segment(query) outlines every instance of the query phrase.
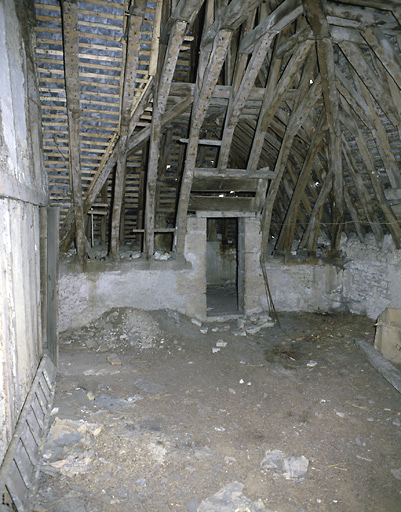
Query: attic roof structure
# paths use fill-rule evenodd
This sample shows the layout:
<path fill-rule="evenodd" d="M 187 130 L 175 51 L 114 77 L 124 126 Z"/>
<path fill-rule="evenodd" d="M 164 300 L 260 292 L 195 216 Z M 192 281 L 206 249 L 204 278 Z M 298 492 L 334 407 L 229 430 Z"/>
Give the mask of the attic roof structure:
<path fill-rule="evenodd" d="M 401 114 L 401 6 L 397 0 L 264 0 L 76 0 L 37 0 L 36 5 L 36 52 L 42 112 L 43 141 L 51 204 L 61 207 L 60 232 L 61 250 L 68 250 L 74 239 L 78 255 L 83 258 L 88 248 L 87 240 L 108 245 L 111 256 L 118 257 L 120 244 L 133 244 L 151 258 L 158 246 L 182 254 L 188 214 L 202 210 L 228 215 L 237 212 L 262 213 L 263 251 L 316 251 L 319 237 L 323 236 L 333 252 L 338 250 L 342 232 L 354 232 L 363 242 L 366 232 L 372 232 L 378 244 L 389 232 L 396 247 L 400 248 L 401 223 Z"/>

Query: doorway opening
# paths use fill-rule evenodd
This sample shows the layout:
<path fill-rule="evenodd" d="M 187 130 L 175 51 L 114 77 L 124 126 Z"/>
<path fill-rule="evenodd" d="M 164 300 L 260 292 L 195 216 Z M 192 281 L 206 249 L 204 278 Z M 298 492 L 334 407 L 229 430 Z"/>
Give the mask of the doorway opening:
<path fill-rule="evenodd" d="M 206 281 L 207 292 L 206 296 L 207 308 L 207 317 L 213 317 L 235 315 L 239 313 L 240 308 L 238 278 L 238 218 L 207 218 L 207 235 L 206 256 L 207 260 Z"/>

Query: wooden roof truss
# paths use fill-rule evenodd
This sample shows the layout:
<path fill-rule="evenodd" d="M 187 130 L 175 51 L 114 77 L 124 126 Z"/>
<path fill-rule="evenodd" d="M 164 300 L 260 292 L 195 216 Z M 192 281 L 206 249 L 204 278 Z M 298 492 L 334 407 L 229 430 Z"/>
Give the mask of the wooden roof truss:
<path fill-rule="evenodd" d="M 150 257 L 158 250 L 184 252 L 187 214 L 201 210 L 212 212 L 262 214 L 263 252 L 304 250 L 315 252 L 322 235 L 333 251 L 339 250 L 342 231 L 355 232 L 361 240 L 371 231 L 379 244 L 388 232 L 399 249 L 401 234 L 401 51 L 401 8 L 398 1 L 356 0 L 67 0 L 37 0 L 36 7 L 37 62 L 42 112 L 43 144 L 51 203 L 61 208 L 60 248 L 67 251 L 73 242 L 82 261 L 90 250 L 90 242 L 108 245 L 110 257 L 118 258 L 121 243 L 131 245 Z"/>

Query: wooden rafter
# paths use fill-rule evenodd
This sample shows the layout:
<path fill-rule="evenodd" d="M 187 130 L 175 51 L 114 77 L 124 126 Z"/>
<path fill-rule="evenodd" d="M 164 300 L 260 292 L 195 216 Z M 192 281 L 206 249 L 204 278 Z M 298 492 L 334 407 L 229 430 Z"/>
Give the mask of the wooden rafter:
<path fill-rule="evenodd" d="M 259 117 L 250 153 L 250 157 L 248 163 L 248 171 L 252 172 L 257 169 L 259 160 L 267 130 L 281 102 L 286 91 L 294 79 L 295 74 L 304 61 L 313 43 L 314 42 L 308 40 L 298 47 L 286 67 L 280 79 L 278 79 L 282 63 L 281 59 L 276 59 L 271 66 L 271 72 L 269 73 L 268 82 Z"/>
<path fill-rule="evenodd" d="M 76 0 L 64 0 L 61 2 L 62 12 L 64 56 L 64 75 L 66 91 L 67 112 L 69 139 L 69 164 L 73 205 L 73 216 L 75 228 L 75 235 L 77 255 L 82 262 L 86 254 L 85 243 L 84 218 L 83 210 L 81 172 L 79 130 L 80 106 L 79 73 L 78 56 L 78 6 Z"/>
<path fill-rule="evenodd" d="M 359 127 L 352 118 L 348 117 L 346 120 L 355 138 L 358 148 L 365 166 L 368 171 L 368 174 L 377 198 L 378 203 L 382 210 L 384 216 L 386 220 L 387 226 L 392 236 L 394 243 L 397 248 L 401 248 L 401 228 L 398 221 L 386 199 L 384 193 L 380 178 L 378 176 L 370 153 L 362 133 Z"/>
<path fill-rule="evenodd" d="M 127 30 L 126 53 L 124 76 L 122 81 L 120 135 L 119 141 L 117 147 L 117 158 L 114 182 L 114 189 L 111 222 L 110 249 L 110 254 L 112 258 L 116 259 L 119 251 L 121 218 L 122 206 L 124 196 L 126 171 L 126 165 L 128 153 L 128 143 L 131 108 L 134 100 L 135 85 L 139 60 L 140 44 L 140 33 L 143 20 L 143 10 L 146 4 L 143 0 L 136 0 L 135 6 L 131 7 Z"/>
<path fill-rule="evenodd" d="M 309 115 L 312 108 L 321 94 L 321 80 L 319 75 L 311 86 L 306 94 L 299 103 L 298 107 L 292 111 L 289 120 L 285 134 L 280 149 L 275 168 L 275 176 L 270 185 L 266 199 L 263 215 L 262 224 L 262 252 L 266 254 L 270 233 L 270 229 L 273 207 L 285 168 L 291 149 L 294 137 L 302 124 L 305 118 Z M 306 76 L 301 79 L 308 79 Z"/>
<path fill-rule="evenodd" d="M 382 108 L 386 115 L 393 125 L 398 127 L 400 124 L 400 114 L 393 109 L 393 102 L 389 91 L 385 83 L 381 83 L 378 79 L 373 70 L 369 65 L 364 56 L 359 46 L 353 42 L 342 41 L 338 44 L 355 71 L 367 86 L 370 92 L 377 102 Z"/>
<path fill-rule="evenodd" d="M 333 185 L 332 175 L 332 171 L 329 171 L 325 177 L 324 181 L 317 200 L 313 208 L 308 225 L 303 235 L 299 245 L 299 249 L 305 249 L 310 252 L 314 252 L 316 249 L 317 240 L 320 230 L 320 225 L 323 214 L 323 209 Z"/>
<path fill-rule="evenodd" d="M 364 213 L 378 244 L 380 244 L 383 238 L 384 234 L 377 216 L 377 212 L 373 208 L 371 199 L 367 190 L 363 179 L 357 169 L 357 166 L 348 143 L 343 134 L 342 149 L 344 159 L 347 165 L 347 169 L 351 176 L 357 191 Z"/>
<path fill-rule="evenodd" d="M 401 185 L 401 178 L 397 162 L 394 155 L 391 150 L 390 144 L 384 127 L 382 121 L 375 108 L 371 95 L 363 82 L 359 81 L 359 87 L 366 102 L 367 106 L 367 116 L 369 117 L 372 133 L 375 138 L 376 142 L 383 164 L 392 187 L 397 188 Z"/>
<path fill-rule="evenodd" d="M 341 234 L 343 227 L 344 214 L 343 199 L 343 182 L 342 163 L 340 141 L 339 104 L 339 100 L 336 82 L 334 50 L 325 11 L 325 2 L 322 0 L 304 0 L 304 6 L 307 18 L 317 40 L 317 49 L 318 63 L 322 80 L 322 89 L 328 128 L 329 154 L 329 165 L 333 172 L 333 204 L 332 209 L 333 225 L 331 241 L 333 250 L 338 250 L 339 248 Z"/>
<path fill-rule="evenodd" d="M 249 53 L 253 52 L 255 46 L 261 37 L 262 38 L 267 32 L 279 33 L 286 26 L 294 21 L 297 17 L 303 13 L 302 0 L 284 0 L 278 7 L 242 40 L 239 50 L 242 53 Z"/>
<path fill-rule="evenodd" d="M 110 244 L 110 253 L 117 258 L 120 241 L 143 237 L 147 257 L 154 253 L 155 233 L 159 227 L 176 221 L 176 251 L 183 253 L 188 208 L 217 208 L 257 212 L 264 202 L 264 226 L 271 224 L 277 250 L 288 250 L 301 238 L 300 248 L 313 249 L 322 230 L 330 237 L 333 249 L 338 249 L 342 227 L 349 233 L 352 228 L 362 241 L 366 231 L 372 231 L 379 244 L 388 231 L 397 245 L 400 233 L 401 181 L 399 154 L 401 127 L 401 10 L 398 0 L 266 0 L 177 0 L 172 2 L 129 0 L 107 12 L 104 0 L 93 0 L 84 8 L 75 0 L 62 0 L 59 5 L 38 0 L 37 52 L 44 135 L 44 164 L 49 173 L 51 200 L 61 206 L 61 249 L 67 249 L 75 236 L 80 259 L 85 253 L 84 218 L 97 201 L 108 214 L 95 219 L 95 236 Z M 295 129 L 294 118 L 310 89 L 319 79 L 321 91 L 309 113 Z M 213 188 L 229 187 L 256 197 L 214 197 Z M 132 61 L 124 46 L 127 40 L 137 41 L 137 61 Z M 136 16 L 147 20 L 130 35 Z M 264 228 L 264 247 L 271 234 Z M 113 192 L 108 178 L 115 175 Z M 66 80 L 60 65 L 64 57 Z"/>
<path fill-rule="evenodd" d="M 116 165 L 119 151 L 118 143 L 119 139 L 119 133 L 116 133 L 112 139 L 108 150 L 105 154 L 105 158 L 101 162 L 92 181 L 83 204 L 83 209 L 84 215 L 86 215 L 104 186 L 110 174 Z M 60 248 L 61 251 L 67 251 L 71 243 L 73 219 L 73 212 L 71 208 L 68 212 L 60 232 L 60 237 L 61 241 Z M 149 87 L 138 103 L 135 110 L 131 115 L 129 127 L 129 134 L 134 130 L 150 99 L 152 89 Z M 138 134 L 136 137 L 131 136 L 128 142 L 128 153 L 137 149 L 143 139 Z M 147 133 L 141 133 L 145 142 L 150 136 L 150 130 L 144 129 Z"/>
<path fill-rule="evenodd" d="M 299 211 L 301 201 L 305 193 L 305 190 L 310 179 L 311 172 L 325 132 L 324 127 L 326 121 L 324 111 L 321 115 L 314 134 L 300 174 L 296 183 L 286 215 L 284 224 L 277 243 L 277 249 L 285 250 L 287 251 L 291 250 L 291 245 L 295 231 L 296 221 Z"/>
<path fill-rule="evenodd" d="M 178 254 L 183 254 L 185 246 L 186 218 L 187 214 L 194 170 L 196 163 L 196 159 L 201 128 L 208 109 L 214 88 L 216 84 L 227 53 L 228 48 L 232 35 L 232 31 L 224 29 L 216 35 L 211 53 L 204 49 L 203 53 L 209 53 L 209 62 L 206 73 L 198 76 L 197 86 L 199 91 L 196 95 L 193 106 L 191 118 L 191 125 L 181 186 L 180 196 L 178 205 L 176 226 L 177 227 L 176 250 Z"/>
<path fill-rule="evenodd" d="M 161 137 L 161 120 L 165 110 L 177 60 L 181 46 L 183 42 L 187 27 L 187 22 L 183 21 L 176 21 L 172 29 L 163 65 L 159 73 L 154 101 L 151 130 L 146 190 L 145 223 L 145 251 L 148 258 L 152 256 L 154 251 L 155 206 L 156 202 L 156 183 L 159 164 Z"/>
<path fill-rule="evenodd" d="M 256 79 L 257 75 L 274 38 L 275 34 L 266 34 L 259 42 L 252 55 L 237 91 L 233 87 L 228 106 L 223 133 L 224 133 L 221 146 L 221 150 L 218 162 L 217 167 L 222 169 L 227 168 L 231 143 L 235 128 L 239 120 L 240 115 Z"/>

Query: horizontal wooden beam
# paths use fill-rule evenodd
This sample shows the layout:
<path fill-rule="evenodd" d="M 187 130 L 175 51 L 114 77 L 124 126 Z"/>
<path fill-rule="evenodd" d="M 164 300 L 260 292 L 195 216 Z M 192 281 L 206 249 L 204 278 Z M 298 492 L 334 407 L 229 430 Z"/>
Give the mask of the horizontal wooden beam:
<path fill-rule="evenodd" d="M 203 178 L 195 177 L 192 184 L 192 191 L 218 191 L 251 192 L 255 192 L 257 188 L 259 179 L 255 178 L 235 178 L 227 177 L 223 178 L 217 177 L 213 177 Z"/>
<path fill-rule="evenodd" d="M 256 171 L 249 173 L 247 169 L 228 169 L 220 170 L 216 168 L 195 168 L 194 176 L 198 178 L 203 177 L 229 178 L 234 178 L 263 179 L 273 179 L 275 176 L 275 172 L 268 170 L 268 168 L 260 169 Z"/>
<path fill-rule="evenodd" d="M 156 228 L 152 231 L 155 233 L 173 233 L 175 232 L 175 228 Z M 145 229 L 132 229 L 131 232 L 140 234 L 145 232 Z"/>
<path fill-rule="evenodd" d="M 221 140 L 205 139 L 199 139 L 198 144 L 202 145 L 221 146 L 222 141 Z M 188 143 L 189 141 L 189 139 L 185 138 L 183 138 L 179 140 L 179 142 L 184 143 Z"/>
<path fill-rule="evenodd" d="M 181 82 L 172 82 L 170 90 L 170 97 L 179 97 L 183 98 L 187 96 L 193 97 L 195 89 L 194 84 L 192 84 Z M 219 104 L 224 106 L 223 100 L 229 100 L 232 89 L 232 87 L 227 85 L 216 85 L 212 93 L 211 105 Z M 251 87 L 247 100 L 246 105 L 251 102 L 258 102 L 263 100 L 266 91 L 264 87 Z M 296 90 L 288 88 L 287 93 L 291 98 Z M 303 40 L 299 42 L 302 44 Z M 361 39 L 363 41 L 362 36 Z"/>
<path fill-rule="evenodd" d="M 203 211 L 240 212 L 256 212 L 255 202 L 255 198 L 231 197 L 216 197 L 194 196 L 191 195 L 188 210 L 191 211 Z"/>

